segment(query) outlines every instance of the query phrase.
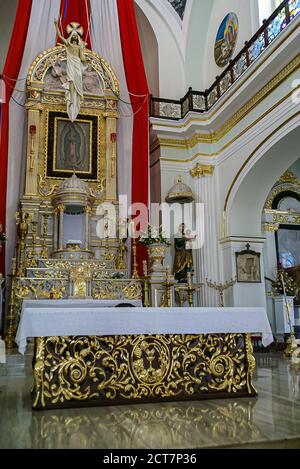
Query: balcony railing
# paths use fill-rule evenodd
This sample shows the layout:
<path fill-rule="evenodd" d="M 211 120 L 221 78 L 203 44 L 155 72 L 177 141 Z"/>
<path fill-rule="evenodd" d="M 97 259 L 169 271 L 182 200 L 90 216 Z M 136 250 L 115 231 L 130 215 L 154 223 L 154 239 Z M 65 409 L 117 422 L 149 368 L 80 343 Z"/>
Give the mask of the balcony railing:
<path fill-rule="evenodd" d="M 178 120 L 186 116 L 187 113 L 191 111 L 201 113 L 209 111 L 212 107 L 223 95 L 244 73 L 251 65 L 300 12 L 300 0 L 284 0 L 268 19 L 264 21 L 262 26 L 250 40 L 246 42 L 244 47 L 236 57 L 230 61 L 228 66 L 209 89 L 202 92 L 193 90 L 191 87 L 185 96 L 179 100 L 174 100 L 151 97 L 151 106 L 150 113 L 152 117 Z"/>

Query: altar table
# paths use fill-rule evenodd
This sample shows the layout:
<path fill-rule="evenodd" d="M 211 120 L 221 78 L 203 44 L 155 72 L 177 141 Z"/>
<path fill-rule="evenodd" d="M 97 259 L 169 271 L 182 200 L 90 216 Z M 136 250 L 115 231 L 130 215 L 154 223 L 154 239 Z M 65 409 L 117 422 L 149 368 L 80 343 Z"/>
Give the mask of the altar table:
<path fill-rule="evenodd" d="M 27 337 L 36 337 L 35 351 L 33 363 L 34 383 L 32 392 L 33 408 L 38 409 L 94 405 L 107 405 L 140 402 L 200 399 L 222 397 L 255 396 L 256 392 L 252 384 L 252 376 L 255 365 L 249 333 L 261 333 L 263 345 L 268 346 L 273 339 L 269 322 L 264 308 L 150 308 L 134 307 L 130 308 L 102 307 L 91 301 L 88 307 L 86 301 L 77 300 L 70 305 L 68 300 L 50 300 L 46 306 L 42 300 L 25 300 L 16 339 L 20 352 L 24 354 Z"/>

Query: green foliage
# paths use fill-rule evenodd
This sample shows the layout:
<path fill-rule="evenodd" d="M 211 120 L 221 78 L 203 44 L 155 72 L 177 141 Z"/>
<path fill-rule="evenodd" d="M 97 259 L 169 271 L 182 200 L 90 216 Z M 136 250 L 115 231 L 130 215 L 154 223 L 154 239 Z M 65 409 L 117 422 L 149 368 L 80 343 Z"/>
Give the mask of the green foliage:
<path fill-rule="evenodd" d="M 161 225 L 159 228 L 155 227 L 153 227 L 149 224 L 148 223 L 147 231 L 143 233 L 142 234 L 140 238 L 139 242 L 147 246 L 155 244 L 163 244 L 168 246 L 170 244 L 163 231 Z"/>

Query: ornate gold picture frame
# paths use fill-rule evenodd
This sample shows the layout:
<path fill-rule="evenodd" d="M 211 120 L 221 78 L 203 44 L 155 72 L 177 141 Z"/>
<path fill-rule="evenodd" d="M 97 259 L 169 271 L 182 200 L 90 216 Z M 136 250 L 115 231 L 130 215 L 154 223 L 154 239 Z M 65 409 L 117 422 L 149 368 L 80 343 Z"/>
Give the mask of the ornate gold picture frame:
<path fill-rule="evenodd" d="M 74 171 L 78 177 L 92 182 L 99 180 L 97 154 L 98 156 L 98 116 L 94 115 L 79 114 L 77 119 L 73 122 L 68 119 L 67 112 L 49 111 L 47 121 L 46 158 L 46 178 L 68 178 Z"/>

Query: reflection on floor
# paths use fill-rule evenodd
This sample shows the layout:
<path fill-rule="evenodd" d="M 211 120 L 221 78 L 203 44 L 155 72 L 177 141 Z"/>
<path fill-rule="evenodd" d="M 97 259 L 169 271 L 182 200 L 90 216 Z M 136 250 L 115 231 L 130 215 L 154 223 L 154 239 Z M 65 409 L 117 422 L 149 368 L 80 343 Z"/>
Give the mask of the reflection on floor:
<path fill-rule="evenodd" d="M 25 360 L 19 355 L 10 356 L 6 365 L 0 364 L 0 448 L 148 448 L 181 448 L 242 447 L 300 448 L 300 365 L 290 366 L 289 362 L 282 358 L 282 354 L 257 354 L 257 369 L 254 383 L 259 393 L 257 398 L 249 398 L 176 403 L 153 404 L 44 411 L 32 411 L 29 392 L 31 384 L 30 355 Z"/>

